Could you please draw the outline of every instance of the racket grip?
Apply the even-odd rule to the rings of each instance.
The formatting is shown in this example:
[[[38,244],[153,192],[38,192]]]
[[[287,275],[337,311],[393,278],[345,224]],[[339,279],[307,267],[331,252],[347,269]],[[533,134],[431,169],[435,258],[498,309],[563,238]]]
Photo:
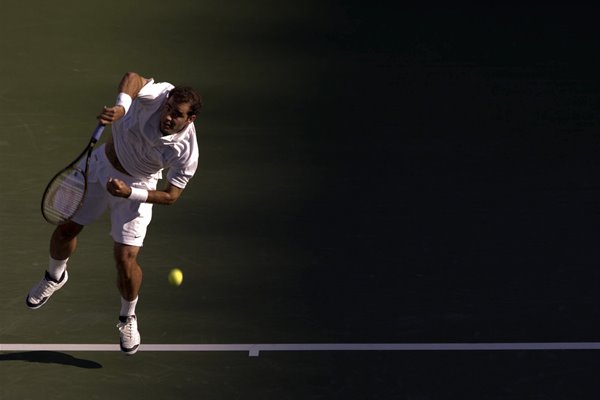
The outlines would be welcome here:
[[[92,135],[92,140],[93,142],[97,142],[100,138],[105,128],[105,125],[101,124],[98,124]]]

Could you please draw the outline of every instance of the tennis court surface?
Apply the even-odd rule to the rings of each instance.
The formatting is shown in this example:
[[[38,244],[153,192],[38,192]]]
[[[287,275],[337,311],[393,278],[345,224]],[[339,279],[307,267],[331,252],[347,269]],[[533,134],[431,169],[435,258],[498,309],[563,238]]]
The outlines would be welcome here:
[[[232,2],[177,0],[170,2],[103,2],[102,11],[71,0],[4,5],[1,25],[0,158],[2,197],[0,204],[0,399],[414,399],[596,399],[600,340],[598,227],[600,223],[598,107],[600,96],[594,7],[581,5],[532,7],[418,8],[350,1]],[[24,297],[46,268],[50,227],[38,211],[41,194],[50,177],[80,152],[94,127],[99,108],[114,101],[117,82],[129,69],[158,79],[196,87],[206,100],[198,124],[201,168],[175,207],[157,207],[140,260],[145,276],[137,310],[143,347],[131,358],[118,352],[117,314],[120,307],[107,220],[85,228],[69,266],[69,283],[39,310],[26,309]],[[174,266],[184,271],[183,285],[169,286],[166,275]]]

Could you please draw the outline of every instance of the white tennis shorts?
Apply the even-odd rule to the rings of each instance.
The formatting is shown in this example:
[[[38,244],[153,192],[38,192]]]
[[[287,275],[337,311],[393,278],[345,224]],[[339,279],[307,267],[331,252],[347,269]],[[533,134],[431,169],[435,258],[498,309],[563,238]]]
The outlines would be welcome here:
[[[122,180],[130,186],[150,190],[156,190],[157,181],[140,181],[115,169],[105,155],[104,144],[93,151],[90,161],[88,180],[88,188],[81,208],[71,220],[85,226],[97,220],[108,209],[110,213],[111,229],[110,234],[113,240],[118,243],[141,247],[145,238],[147,230],[152,218],[152,204],[133,201],[128,199],[111,195],[106,188],[109,177]]]

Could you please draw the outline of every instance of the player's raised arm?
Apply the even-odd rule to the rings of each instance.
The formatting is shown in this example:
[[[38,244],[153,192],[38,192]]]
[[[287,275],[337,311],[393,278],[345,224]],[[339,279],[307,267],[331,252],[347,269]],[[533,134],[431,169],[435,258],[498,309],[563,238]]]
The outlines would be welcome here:
[[[134,72],[127,72],[123,77],[118,87],[119,93],[123,93],[129,95],[132,99],[136,98],[138,94],[141,90],[149,81],[149,79],[145,78],[138,74]]]
[[[111,107],[104,106],[100,114],[97,118],[100,123],[105,125],[113,123],[123,117],[127,112],[132,102],[137,96],[143,87],[147,84],[149,80],[134,72],[127,72],[120,81],[118,88],[119,93],[115,105]]]

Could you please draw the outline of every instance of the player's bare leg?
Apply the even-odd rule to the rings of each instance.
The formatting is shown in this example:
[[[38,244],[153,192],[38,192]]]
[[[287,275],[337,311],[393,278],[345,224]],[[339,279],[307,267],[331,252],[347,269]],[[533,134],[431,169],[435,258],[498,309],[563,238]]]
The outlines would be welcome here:
[[[75,250],[77,245],[77,236],[82,230],[84,226],[71,221],[57,226],[52,235],[50,241],[50,256],[56,260],[63,260],[69,258]]]
[[[141,247],[127,245],[119,243],[115,243],[114,248],[114,253],[117,271],[117,286],[121,295],[121,308],[118,327],[120,334],[120,342],[121,350],[129,355],[134,354],[138,350],[141,340],[137,325],[137,317],[135,313],[135,307],[137,303],[138,296],[142,281],[142,270],[137,261],[137,257]]]
[[[114,249],[114,253],[118,275],[117,280],[117,286],[122,297],[126,300],[131,301],[135,300],[138,296],[142,281],[142,270],[137,261],[137,257],[140,251],[140,247],[115,243]]]

